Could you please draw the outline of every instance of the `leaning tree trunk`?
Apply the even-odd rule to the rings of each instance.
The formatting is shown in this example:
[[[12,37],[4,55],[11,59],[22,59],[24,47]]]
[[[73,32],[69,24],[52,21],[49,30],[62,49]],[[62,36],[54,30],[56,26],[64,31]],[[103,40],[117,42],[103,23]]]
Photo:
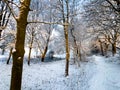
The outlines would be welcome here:
[[[49,45],[50,37],[51,36],[51,32],[53,31],[51,30],[51,25],[49,26],[49,31],[48,31],[49,36],[48,37],[46,42],[46,45],[44,51],[43,50],[42,57],[41,57],[41,61],[44,62],[45,59],[45,57],[48,50],[48,45]],[[50,16],[50,22],[51,22],[51,16]],[[51,11],[50,12],[51,13]],[[50,15],[51,15],[51,14]]]
[[[74,48],[74,52],[75,58],[74,59],[74,63],[77,63],[78,67],[80,67],[80,64],[78,59],[79,57],[79,52],[77,43],[75,35],[73,34],[74,28],[74,27],[73,25],[70,31],[73,38],[74,47],[72,48]],[[81,59],[81,58],[80,57],[80,59]]]
[[[9,56],[7,60],[7,63],[5,64],[9,64],[10,59],[12,55],[12,52],[13,48],[14,47],[10,48]]]
[[[22,1],[19,13],[19,17],[17,19],[17,29],[16,40],[15,49],[13,53],[13,64],[12,68],[11,83],[10,90],[21,90],[22,76],[23,60],[25,51],[24,51],[25,35],[27,23],[27,19],[29,11],[29,8],[31,0],[22,0]]]
[[[41,59],[42,62],[44,62],[45,57],[48,50],[48,46],[50,38],[50,35],[47,40],[47,42],[43,53]]]
[[[46,46],[43,53],[41,58],[41,62],[45,62],[44,61],[48,48],[48,46]]]

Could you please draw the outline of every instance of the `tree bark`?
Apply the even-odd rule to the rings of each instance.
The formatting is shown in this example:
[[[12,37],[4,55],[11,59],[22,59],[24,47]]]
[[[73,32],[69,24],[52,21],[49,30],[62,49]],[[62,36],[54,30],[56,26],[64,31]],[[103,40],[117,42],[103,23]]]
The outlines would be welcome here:
[[[16,40],[15,49],[13,53],[13,63],[12,70],[11,81],[10,90],[21,90],[22,77],[23,61],[25,51],[24,50],[25,34],[26,34],[25,31],[26,33],[27,20],[28,14],[30,9],[29,8],[31,0],[22,0],[20,9],[19,13],[19,17],[17,19],[17,27]]]
[[[12,52],[13,48],[10,48],[9,56],[7,60],[7,63],[5,64],[9,64],[10,59],[12,55]]]

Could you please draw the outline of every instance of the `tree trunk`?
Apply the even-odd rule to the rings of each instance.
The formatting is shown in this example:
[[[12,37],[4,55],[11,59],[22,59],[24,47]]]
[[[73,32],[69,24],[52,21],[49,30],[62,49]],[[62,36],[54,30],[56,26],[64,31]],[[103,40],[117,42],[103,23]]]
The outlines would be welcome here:
[[[110,44],[106,44],[105,42],[105,54],[107,57],[107,53],[109,45]]]
[[[65,72],[65,76],[68,76],[69,74],[69,55],[70,57],[69,52],[69,47],[68,34],[68,25],[64,25],[64,31],[65,39],[66,51],[66,63]],[[67,24],[68,24],[68,23],[67,22]]]
[[[7,63],[5,64],[9,64],[10,59],[12,55],[12,52],[13,48],[14,47],[10,48],[9,56],[7,60]]]
[[[104,56],[104,52],[102,42],[100,42],[101,54],[103,56]]]
[[[73,51],[75,56],[74,60],[74,64],[76,62],[79,68],[80,66],[78,58],[81,59],[81,57],[79,57],[79,52],[77,43],[75,35],[73,34],[74,28],[74,27],[73,25],[70,31],[73,38],[74,48],[73,46],[74,50],[75,51]]]
[[[82,61],[82,52],[81,54],[82,47],[81,42],[80,40],[80,44],[81,50],[79,47],[78,50],[78,56],[80,61]]]
[[[13,53],[13,63],[12,70],[11,81],[10,90],[21,90],[22,77],[23,61],[25,51],[24,51],[25,35],[27,23],[27,19],[29,11],[29,8],[31,0],[22,0],[22,1],[19,13],[19,17],[17,19],[17,29],[16,38],[15,51]]]
[[[44,61],[48,48],[48,46],[46,46],[41,58],[41,62],[45,62]]]
[[[113,57],[116,53],[116,43],[113,43],[112,46],[112,51]]]
[[[0,28],[1,26],[2,27],[2,23],[3,11],[4,6],[2,4],[2,9],[1,7],[2,11],[1,9],[0,14],[1,12],[0,17]],[[0,38],[1,38],[2,30],[3,29],[1,27],[0,34]],[[2,2],[1,0],[0,2]]]
[[[48,50],[48,47],[50,39],[50,34],[47,40],[45,48],[41,58],[41,61],[44,62],[45,57]],[[49,34],[51,33],[50,31]]]
[[[2,30],[0,30],[0,39],[2,35]]]
[[[34,31],[32,34],[31,44],[30,42],[29,50],[28,61],[28,65],[30,65],[31,53],[33,44],[34,36]]]
[[[80,67],[80,63],[81,57],[78,47],[76,51],[77,61],[76,59],[78,66],[79,67]]]
[[[66,52],[66,63],[65,72],[65,76],[68,76],[69,74],[69,56],[70,58],[69,50],[69,46],[68,33],[69,19],[69,7],[68,2],[70,1],[66,0],[65,1],[65,2],[62,0],[62,11],[63,23],[66,25],[63,25],[64,29],[65,42]],[[64,6],[66,3],[66,12],[65,10],[65,6]],[[64,3],[65,3],[65,4],[64,5]],[[66,15],[65,16],[65,14],[66,14]]]
[[[28,65],[30,65],[31,54],[32,48],[30,46],[29,50],[28,61]]]
[[[4,49],[3,47],[2,52],[1,54],[4,55],[5,51],[5,47]]]

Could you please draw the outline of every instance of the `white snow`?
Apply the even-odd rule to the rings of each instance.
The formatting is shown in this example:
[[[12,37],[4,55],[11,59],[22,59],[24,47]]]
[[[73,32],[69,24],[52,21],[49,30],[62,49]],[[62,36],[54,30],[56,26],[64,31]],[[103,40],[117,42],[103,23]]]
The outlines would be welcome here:
[[[96,73],[90,81],[89,83],[90,87],[90,89],[88,90],[120,90],[120,66],[119,64],[111,63],[106,62],[107,59],[103,57],[94,56],[95,58],[95,62],[97,67],[96,68]],[[110,58],[109,59],[110,61]],[[114,59],[115,61],[115,58]]]
[[[50,62],[43,62],[45,63],[40,62],[35,64],[31,63],[31,66],[29,66],[25,63],[24,62],[23,73],[22,86],[22,90],[120,90],[120,66],[118,63],[108,62],[110,59],[111,58],[106,58],[99,56],[92,56],[92,57],[88,59],[91,59],[90,62],[81,62],[81,66],[79,67],[78,67],[71,62],[70,63],[70,70],[69,68],[70,73],[68,77],[64,77],[65,61],[66,60],[62,60]],[[5,59],[0,56],[0,90],[9,90],[10,85],[11,71],[12,64],[6,65],[6,63]],[[115,57],[114,59],[116,59]]]

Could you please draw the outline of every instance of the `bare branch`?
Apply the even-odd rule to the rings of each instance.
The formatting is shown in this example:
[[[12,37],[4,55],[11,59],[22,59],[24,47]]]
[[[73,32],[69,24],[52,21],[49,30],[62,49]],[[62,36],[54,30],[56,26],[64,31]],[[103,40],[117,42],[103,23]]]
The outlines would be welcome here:
[[[9,1],[7,2],[13,4],[19,8],[21,7],[12,1]]]
[[[120,12],[120,10],[115,7],[109,0],[106,0],[112,7],[115,11]]]
[[[15,20],[17,20],[17,18],[13,10],[9,5],[9,4],[8,0],[2,0],[5,2],[9,9],[11,13]]]
[[[62,23],[54,22],[50,22],[38,21],[30,21],[32,22],[28,22],[28,24],[34,23],[38,23],[47,24],[52,24],[65,25],[70,25],[67,23]]]

